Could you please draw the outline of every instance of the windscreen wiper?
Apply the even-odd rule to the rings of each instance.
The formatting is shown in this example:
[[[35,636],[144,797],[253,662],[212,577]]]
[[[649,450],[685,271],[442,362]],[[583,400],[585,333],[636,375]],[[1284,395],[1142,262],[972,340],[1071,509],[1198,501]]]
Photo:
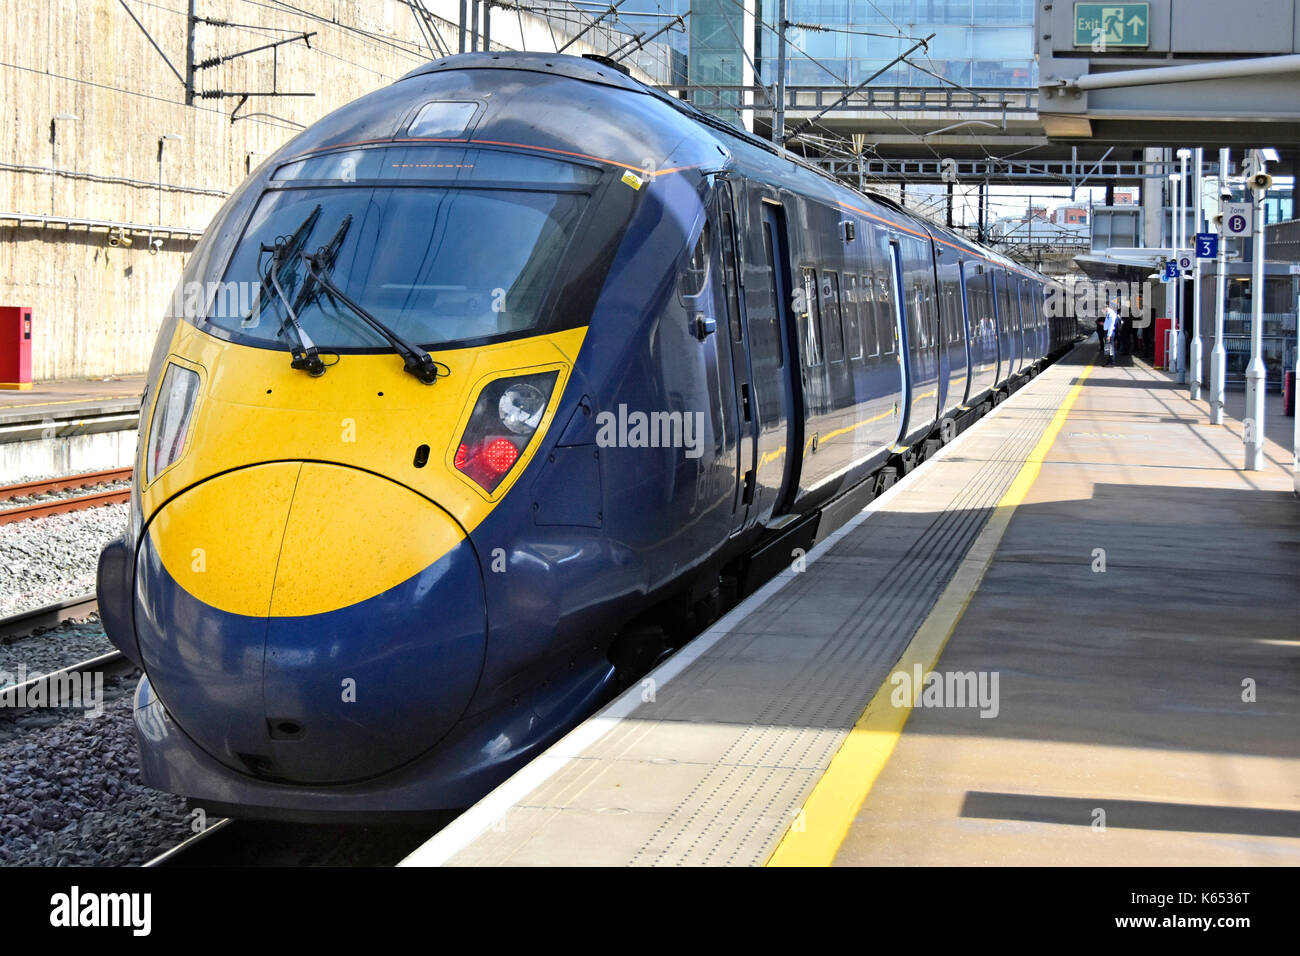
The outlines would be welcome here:
[[[286,244],[278,242],[270,246],[262,245],[261,252],[272,252],[271,266],[268,272],[270,284],[282,301],[287,314],[280,331],[290,330],[293,340],[290,351],[292,368],[305,371],[312,377],[320,377],[327,368],[320,358],[317,348],[303,328],[289,298],[280,285],[278,274],[281,264],[287,257]]]
[[[318,349],[302,327],[294,307],[279,281],[279,275],[285,264],[293,260],[294,255],[312,231],[321,211],[321,205],[317,204],[288,239],[281,237],[271,244],[260,244],[258,261],[263,253],[271,252],[271,262],[262,277],[256,301],[244,317],[245,324],[260,310],[269,290],[273,290],[284,306],[287,315],[279,327],[278,334],[289,331],[292,340],[290,344],[291,368],[307,372],[312,377],[322,376],[327,366],[320,360]]]
[[[331,240],[316,253],[324,270],[333,270],[340,249],[352,222],[353,216],[349,213],[343,219]],[[309,271],[293,304],[295,310],[300,310],[318,294],[318,283],[316,277]]]
[[[270,251],[274,253],[277,247],[282,247],[288,255],[281,256],[281,265],[297,252],[313,229],[321,211],[322,206],[318,203],[287,239],[279,238],[274,245],[261,244],[259,254],[259,263],[261,254]],[[261,309],[273,288],[270,269],[261,278],[258,294],[251,308],[243,317],[241,324],[246,326]]]
[[[310,277],[322,287],[330,298],[341,302],[373,329],[388,341],[404,360],[404,369],[425,384],[433,384],[447,367],[434,361],[428,352],[422,348],[407,341],[353,300],[337,286],[329,276],[328,270],[333,267],[326,254],[328,250],[323,249],[315,253],[301,253],[302,258],[307,264]]]

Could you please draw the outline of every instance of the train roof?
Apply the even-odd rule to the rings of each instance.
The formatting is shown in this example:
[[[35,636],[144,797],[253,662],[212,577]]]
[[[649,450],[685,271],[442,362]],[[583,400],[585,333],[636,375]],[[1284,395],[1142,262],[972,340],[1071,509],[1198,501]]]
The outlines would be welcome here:
[[[671,165],[727,168],[845,208],[919,236],[932,236],[939,242],[1025,274],[1046,278],[967,238],[921,218],[885,197],[857,191],[791,151],[729,124],[691,104],[632,78],[623,68],[604,59],[550,53],[501,51],[466,53],[434,59],[410,71],[392,85],[345,106],[295,138],[284,155],[398,136],[418,98],[410,96],[410,81],[469,71],[512,71],[538,74],[647,97],[646,110],[620,109],[618,123],[598,128],[596,104],[605,97],[596,93],[585,110],[565,113],[563,103],[527,102],[528,90],[514,90],[512,109],[508,96],[496,101],[496,110],[482,120],[491,125],[487,141],[532,142],[532,138],[543,137],[536,147],[577,156],[594,153],[631,170],[643,167],[610,159],[610,150],[616,146],[629,157],[640,159],[638,151],[659,151]],[[490,84],[483,79],[466,83],[467,94]],[[528,84],[542,96],[551,83]]]

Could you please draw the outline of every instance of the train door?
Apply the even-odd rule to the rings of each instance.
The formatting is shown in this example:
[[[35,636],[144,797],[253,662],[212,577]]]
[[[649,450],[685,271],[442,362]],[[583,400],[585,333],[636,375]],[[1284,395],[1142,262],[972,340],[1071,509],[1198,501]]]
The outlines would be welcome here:
[[[992,380],[988,383],[991,390],[1006,376],[1005,370],[1007,357],[999,330],[1000,325],[998,321],[993,272],[991,266],[984,264],[977,267],[979,275],[979,292],[982,304],[982,314],[987,325],[987,334],[993,359],[994,370]]]
[[[948,249],[948,256],[937,259],[936,274],[940,314],[942,318],[940,329],[940,349],[945,358],[941,380],[944,396],[941,411],[951,410],[964,404],[967,399],[971,367],[967,329],[968,321],[961,264]]]
[[[1033,312],[1029,307],[1025,295],[1025,279],[1018,275],[1015,280],[1014,292],[1020,317],[1022,334],[1022,368],[1028,368],[1036,357],[1037,330],[1035,324]]]
[[[1005,270],[999,268],[992,273],[992,281],[999,332],[1000,354],[1005,360],[1000,369],[1000,380],[1006,380],[1012,377],[1018,369],[1018,358],[1020,354],[1018,330],[1018,311],[1012,308],[1008,286],[1009,278]]]
[[[950,340],[950,327],[953,320],[949,307],[949,303],[944,295],[940,261],[942,252],[931,236],[931,270],[935,287],[938,317],[937,334],[936,338],[938,367],[937,372],[937,403],[938,415],[942,417],[945,409],[951,404],[949,400],[949,389],[952,372],[951,357],[947,346]]]
[[[732,203],[731,184],[720,179],[712,191],[708,211],[712,234],[717,238],[711,249],[715,315],[719,317],[716,342],[718,361],[719,392],[722,396],[724,454],[732,474],[732,533],[744,528],[754,476],[753,405],[750,395],[749,357],[745,350],[744,316],[740,305],[740,282],[736,252],[736,215]]]
[[[890,239],[887,243],[889,279],[891,286],[889,297],[893,304],[896,340],[902,380],[901,412],[897,442],[901,443],[905,441],[910,429],[914,377],[912,352],[910,348],[903,296],[904,283],[902,257],[897,240]]]
[[[721,262],[721,288],[726,324],[725,334],[729,343],[735,400],[737,427],[737,482],[733,502],[733,533],[738,533],[746,526],[755,488],[756,418],[743,300],[742,277],[734,201],[730,183],[724,179],[719,181],[715,194],[719,240],[717,247]]]
[[[897,243],[903,296],[901,309],[907,334],[909,412],[906,436],[907,442],[922,434],[939,418],[939,358],[940,348],[932,250],[928,237],[904,235],[897,238]]]
[[[761,225],[765,272],[769,284],[772,319],[768,337],[768,348],[754,354],[775,357],[774,379],[780,389],[783,423],[761,437],[756,479],[761,487],[779,487],[771,513],[777,517],[787,512],[796,494],[800,478],[804,412],[801,390],[795,378],[801,374],[801,365],[796,341],[793,305],[793,286],[784,210],[779,204],[764,200],[761,204]]]
[[[987,296],[987,280],[980,265],[962,262],[959,269],[960,290],[968,326],[968,351],[970,375],[966,403],[970,404],[996,383],[997,377],[998,354],[994,323],[992,319]]]

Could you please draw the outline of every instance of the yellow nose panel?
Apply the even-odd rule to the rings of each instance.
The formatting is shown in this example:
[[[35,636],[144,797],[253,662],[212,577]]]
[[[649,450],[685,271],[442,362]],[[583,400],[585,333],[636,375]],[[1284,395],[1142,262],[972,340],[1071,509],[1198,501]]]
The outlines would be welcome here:
[[[171,578],[188,593],[210,606],[236,614],[263,617],[269,613],[277,562],[301,462],[262,464],[223,474],[193,487],[163,507],[148,527],[151,543]]]
[[[354,468],[310,462],[287,462],[252,466],[220,475],[183,493],[162,508],[148,530],[152,543],[170,576],[193,597],[218,610],[254,617],[321,614],[365,600],[393,588],[433,564],[464,539],[459,526],[439,507],[399,484]]]
[[[319,614],[354,604],[389,590],[430,566],[456,546],[464,538],[458,525],[441,509],[399,484],[353,468],[309,462],[302,465],[280,553],[270,613],[274,617]]]

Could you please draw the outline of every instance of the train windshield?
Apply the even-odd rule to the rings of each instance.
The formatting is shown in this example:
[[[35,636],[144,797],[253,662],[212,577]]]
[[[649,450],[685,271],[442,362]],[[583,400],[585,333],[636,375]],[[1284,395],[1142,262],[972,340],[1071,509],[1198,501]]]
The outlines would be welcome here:
[[[317,169],[292,177],[293,188],[270,189],[262,196],[226,271],[221,288],[249,289],[248,295],[217,295],[212,302],[208,320],[238,339],[286,346],[289,309],[316,345],[323,348],[385,348],[388,343],[315,278],[304,256],[340,290],[403,339],[428,347],[516,335],[536,329],[545,321],[546,298],[589,197],[572,181],[556,183],[554,189],[459,182],[451,189],[444,184],[450,169],[434,162],[427,183],[385,184],[352,168],[334,184]]]

